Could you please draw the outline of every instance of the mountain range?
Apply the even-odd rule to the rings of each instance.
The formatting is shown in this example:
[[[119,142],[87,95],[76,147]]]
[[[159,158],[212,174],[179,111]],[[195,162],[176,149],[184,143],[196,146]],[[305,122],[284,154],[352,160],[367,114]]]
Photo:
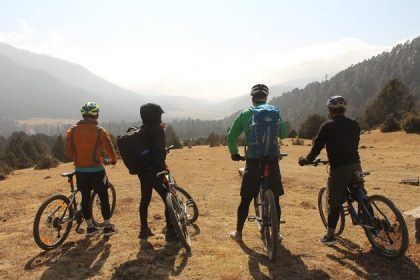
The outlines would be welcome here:
[[[2,100],[0,104],[0,109],[3,113],[2,117],[11,120],[19,120],[33,118],[77,119],[79,115],[78,109],[82,103],[88,100],[94,100],[106,109],[101,116],[101,120],[112,121],[136,121],[139,117],[139,106],[147,102],[154,102],[159,104],[165,109],[166,115],[169,119],[195,118],[206,119],[220,119],[242,108],[250,105],[250,97],[246,93],[237,97],[219,101],[213,101],[183,96],[169,96],[152,94],[145,92],[137,93],[120,87],[94,74],[82,66],[46,55],[39,54],[19,49],[4,43],[0,43],[0,96]],[[271,90],[271,98],[279,96],[284,92],[305,84],[312,79],[302,79],[287,82],[283,85],[274,85]]]

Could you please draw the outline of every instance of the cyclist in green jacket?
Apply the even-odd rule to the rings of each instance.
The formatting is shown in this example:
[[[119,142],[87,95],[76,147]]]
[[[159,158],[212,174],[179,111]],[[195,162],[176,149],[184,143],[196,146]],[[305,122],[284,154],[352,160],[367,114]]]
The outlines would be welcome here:
[[[236,230],[230,233],[230,237],[237,241],[242,240],[242,232],[245,221],[248,218],[249,206],[253,198],[258,194],[259,188],[259,183],[262,173],[259,165],[260,159],[246,150],[246,166],[242,181],[240,195],[241,193],[241,200],[237,212],[237,225]],[[251,107],[242,111],[234,121],[228,135],[228,144],[232,161],[238,161],[242,159],[238,151],[237,139],[243,132],[247,137],[250,126],[250,122],[252,115]],[[276,206],[279,222],[280,220],[281,210],[278,198],[284,194],[278,160],[276,159],[270,163],[270,172],[268,180],[268,186],[273,192],[276,197]],[[258,84],[252,87],[251,92],[253,107],[266,103],[269,90],[267,86],[262,84]],[[287,130],[283,121],[280,116],[279,123],[279,137],[282,139],[287,137]],[[279,240],[283,239],[279,231]]]

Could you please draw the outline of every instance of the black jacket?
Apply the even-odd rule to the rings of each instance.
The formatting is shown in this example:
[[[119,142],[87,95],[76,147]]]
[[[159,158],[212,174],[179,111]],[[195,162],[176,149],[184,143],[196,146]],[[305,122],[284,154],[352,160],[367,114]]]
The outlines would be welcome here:
[[[144,125],[140,128],[145,130],[147,141],[150,145],[152,170],[156,173],[161,171],[165,169],[166,167],[165,161],[166,157],[165,144],[166,140],[164,130],[160,125]]]
[[[360,159],[358,151],[360,136],[360,129],[359,125],[355,120],[348,118],[343,115],[338,115],[322,124],[314,141],[313,147],[307,156],[307,158],[311,163],[319,154],[325,145],[326,147],[327,153],[331,168],[335,168],[351,164],[360,163]]]

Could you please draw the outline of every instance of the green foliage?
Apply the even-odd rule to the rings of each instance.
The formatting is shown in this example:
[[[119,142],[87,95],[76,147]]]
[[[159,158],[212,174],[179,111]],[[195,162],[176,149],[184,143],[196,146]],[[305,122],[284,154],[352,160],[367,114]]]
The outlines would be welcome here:
[[[401,121],[401,127],[408,133],[420,133],[420,113],[416,112],[412,112],[405,115],[404,116]]]
[[[396,118],[394,114],[389,114],[386,118],[384,122],[380,125],[380,131],[385,133],[386,132],[392,132],[401,130],[400,124],[398,120]]]
[[[293,129],[289,130],[288,137],[289,138],[293,138],[297,137],[298,134],[297,134],[296,130]]]
[[[183,148],[183,147],[181,143],[172,126],[170,125],[169,124],[166,128],[165,132],[166,140],[166,145],[169,146],[174,145],[174,148],[177,149]]]
[[[299,137],[306,139],[311,139],[315,137],[320,127],[326,120],[324,117],[317,114],[314,114],[309,116],[306,120],[301,126],[299,130]]]
[[[45,169],[49,169],[55,167],[57,167],[59,163],[57,159],[53,158],[50,156],[44,156],[46,157],[42,157],[36,164],[34,168],[37,170]]]
[[[62,162],[67,162],[71,161],[65,156],[65,141],[62,135],[59,135],[56,140],[54,144],[51,149],[51,153],[54,158]]]
[[[415,105],[414,101],[414,97],[410,94],[408,89],[399,79],[390,80],[376,97],[374,101],[368,106],[365,112],[363,120],[364,124],[364,127],[373,128],[383,123],[388,117],[391,113],[398,121],[405,113],[412,111]],[[388,123],[392,121],[393,120],[388,120]]]

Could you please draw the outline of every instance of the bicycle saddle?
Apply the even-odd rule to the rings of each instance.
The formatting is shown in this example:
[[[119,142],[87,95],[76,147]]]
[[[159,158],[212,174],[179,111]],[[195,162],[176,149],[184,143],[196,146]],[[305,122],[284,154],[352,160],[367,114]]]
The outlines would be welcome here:
[[[76,173],[76,171],[71,171],[73,172],[62,173],[61,176],[64,177],[72,178]]]

